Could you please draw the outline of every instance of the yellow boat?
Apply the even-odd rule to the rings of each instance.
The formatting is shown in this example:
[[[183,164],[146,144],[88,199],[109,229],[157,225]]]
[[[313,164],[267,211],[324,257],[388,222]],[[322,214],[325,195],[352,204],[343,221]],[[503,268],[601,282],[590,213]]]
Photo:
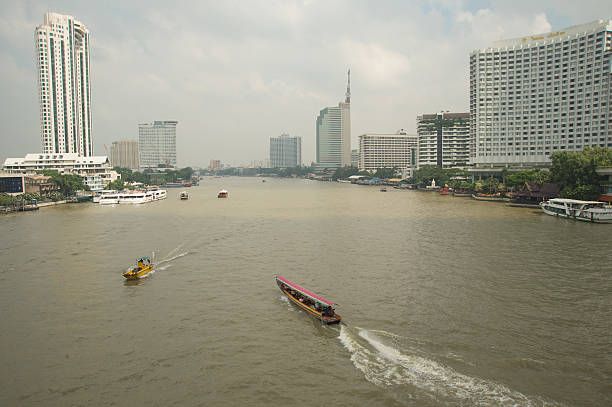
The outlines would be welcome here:
[[[154,266],[151,260],[148,256],[144,256],[137,261],[137,265],[129,270],[123,273],[123,277],[129,280],[134,280],[139,279],[145,276],[149,273],[153,271]]]

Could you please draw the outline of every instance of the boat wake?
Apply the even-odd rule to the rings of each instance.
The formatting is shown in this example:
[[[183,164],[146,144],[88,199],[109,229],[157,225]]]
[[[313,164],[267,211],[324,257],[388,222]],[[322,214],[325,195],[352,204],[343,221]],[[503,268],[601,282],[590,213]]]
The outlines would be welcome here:
[[[559,405],[552,402],[527,396],[503,385],[482,379],[465,375],[423,355],[419,355],[419,348],[399,344],[407,339],[384,331],[371,331],[360,328],[351,328],[341,325],[339,339],[350,354],[353,365],[362,372],[367,380],[379,386],[411,386],[410,392],[414,392],[421,396],[443,402],[449,401],[469,405]]]
[[[167,263],[176,259],[187,255],[193,253],[195,253],[195,251],[187,251],[182,253],[181,253],[168,258],[168,256],[157,263],[158,264],[160,264]]]

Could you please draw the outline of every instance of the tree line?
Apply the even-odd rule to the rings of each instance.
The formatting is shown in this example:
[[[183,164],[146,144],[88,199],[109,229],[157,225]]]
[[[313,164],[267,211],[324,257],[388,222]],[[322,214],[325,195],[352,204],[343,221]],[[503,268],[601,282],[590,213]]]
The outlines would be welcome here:
[[[585,149],[581,151],[561,151],[551,154],[551,169],[532,169],[517,171],[509,171],[505,169],[501,172],[499,177],[492,177],[474,182],[470,182],[471,176],[467,171],[459,169],[447,169],[434,166],[425,166],[415,171],[413,175],[407,182],[423,187],[430,184],[433,178],[438,185],[446,185],[456,188],[479,190],[488,193],[520,189],[526,182],[551,183],[559,185],[561,197],[584,200],[597,200],[601,193],[601,183],[606,180],[595,171],[599,168],[612,168],[612,149],[596,147]]]

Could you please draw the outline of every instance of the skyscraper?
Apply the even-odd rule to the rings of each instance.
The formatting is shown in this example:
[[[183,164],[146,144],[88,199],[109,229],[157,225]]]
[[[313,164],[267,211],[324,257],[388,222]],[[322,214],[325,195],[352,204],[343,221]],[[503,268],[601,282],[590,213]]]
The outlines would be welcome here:
[[[295,136],[291,136],[287,134],[283,134],[279,137],[270,137],[270,164],[271,168],[283,168],[301,166],[301,137]]]
[[[90,81],[89,32],[82,23],[76,20],[72,16],[46,12],[44,24],[36,28],[35,39],[36,57],[38,74],[42,153],[76,153],[82,156],[93,156]]]
[[[470,161],[478,167],[525,166],[550,165],[550,155],[556,151],[570,150],[579,151],[586,147],[612,147],[612,123],[610,117],[612,102],[612,20],[599,20],[590,23],[567,28],[559,31],[493,42],[490,48],[473,51],[470,55],[470,124],[471,142]]]
[[[348,81],[345,102],[340,102],[337,107],[329,107],[322,109],[317,119],[316,150],[317,170],[331,169],[330,170],[345,166],[351,165],[351,149],[350,140],[351,136],[350,117],[350,69],[348,72]]]
[[[139,124],[139,148],[140,168],[155,168],[161,165],[168,167],[175,167],[177,162],[176,157],[176,131],[177,121],[156,121],[153,123]]]

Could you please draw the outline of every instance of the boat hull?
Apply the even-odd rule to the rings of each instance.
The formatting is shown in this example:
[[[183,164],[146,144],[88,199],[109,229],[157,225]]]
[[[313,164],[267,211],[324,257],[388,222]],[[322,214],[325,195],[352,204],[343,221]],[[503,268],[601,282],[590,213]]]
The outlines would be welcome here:
[[[124,273],[123,272],[123,277],[127,279],[128,280],[136,280],[144,277],[153,271],[154,267],[155,266],[152,265],[144,267],[137,271],[133,268]]]
[[[288,292],[282,288],[282,282],[277,279],[277,284],[282,293],[294,304],[303,310],[311,316],[315,318],[328,325],[336,324],[341,323],[342,317],[338,315],[335,315],[331,317],[322,315],[322,313],[311,307],[303,303],[293,296]]]
[[[599,212],[587,210],[583,211],[551,206],[544,203],[540,205],[543,212],[549,215],[564,218],[596,223],[612,223],[612,212]]]

